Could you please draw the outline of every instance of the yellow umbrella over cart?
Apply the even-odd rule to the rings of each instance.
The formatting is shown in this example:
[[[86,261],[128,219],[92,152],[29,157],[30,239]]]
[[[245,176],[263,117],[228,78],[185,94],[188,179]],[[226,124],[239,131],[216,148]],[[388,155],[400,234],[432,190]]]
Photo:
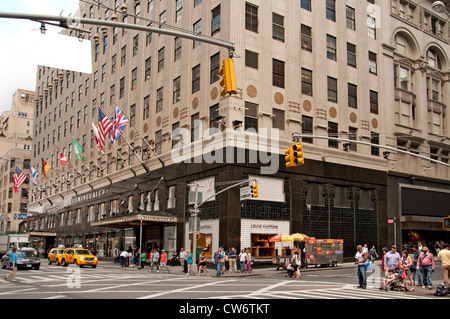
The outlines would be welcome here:
[[[303,241],[311,239],[311,237],[307,236],[307,235],[299,233],[294,233],[296,234],[291,234],[290,237],[291,237],[295,240],[293,241]]]
[[[294,241],[294,238],[286,234],[278,234],[269,239],[269,242],[290,242]]]

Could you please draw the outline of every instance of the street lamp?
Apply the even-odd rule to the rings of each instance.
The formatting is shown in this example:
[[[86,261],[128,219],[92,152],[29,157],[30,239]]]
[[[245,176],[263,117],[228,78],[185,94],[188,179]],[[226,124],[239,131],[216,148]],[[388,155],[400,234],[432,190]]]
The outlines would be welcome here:
[[[434,3],[433,1],[432,8],[433,10],[440,13],[444,13],[445,12],[450,18],[450,13],[446,10],[445,5],[443,2],[444,1],[435,1]]]

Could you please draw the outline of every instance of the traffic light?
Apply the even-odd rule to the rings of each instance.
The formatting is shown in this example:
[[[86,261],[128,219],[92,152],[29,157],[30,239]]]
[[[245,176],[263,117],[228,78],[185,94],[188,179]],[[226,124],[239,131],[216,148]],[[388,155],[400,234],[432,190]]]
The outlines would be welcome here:
[[[286,163],[286,167],[293,167],[295,166],[294,159],[294,153],[293,146],[290,146],[289,149],[285,150],[285,154],[288,155],[285,157]]]
[[[450,216],[448,217],[444,217],[443,220],[443,229],[450,230]]]
[[[258,187],[256,183],[255,183],[250,186],[251,188],[251,192],[252,198],[257,198],[259,197],[258,192]]]
[[[304,164],[304,160],[303,147],[302,143],[295,143],[297,144],[293,145],[294,154],[294,163],[296,164],[295,166],[303,165]]]
[[[288,155],[285,157],[286,163],[286,167],[294,167],[305,164],[304,163],[303,147],[302,143],[297,143],[291,146],[290,146],[288,150],[285,150],[285,154]]]
[[[231,57],[227,59],[223,60],[223,64],[221,70],[220,68],[219,74],[222,78],[220,82],[220,85],[224,88],[221,93],[222,98],[223,97],[227,94],[236,94],[237,92],[235,69],[234,61]]]

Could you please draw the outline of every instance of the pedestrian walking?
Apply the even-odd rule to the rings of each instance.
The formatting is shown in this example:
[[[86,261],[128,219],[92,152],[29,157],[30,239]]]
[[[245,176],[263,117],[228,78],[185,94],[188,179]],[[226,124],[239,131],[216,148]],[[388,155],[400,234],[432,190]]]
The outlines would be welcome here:
[[[17,263],[18,257],[16,253],[17,252],[17,248],[15,247],[11,249],[13,250],[12,251],[10,255],[9,264],[11,271],[8,275],[5,276],[5,280],[8,281],[8,280],[11,275],[11,282],[15,282],[18,280],[15,280],[15,275],[17,271]]]
[[[444,279],[444,282],[447,287],[450,287],[449,282],[450,262],[450,245],[448,244],[443,244],[441,245],[442,249],[439,253],[438,257],[438,261],[441,262]]]
[[[225,252],[223,247],[219,247],[218,253],[222,256],[222,258],[220,264],[220,270],[221,274],[224,274],[225,267],[226,253],[227,252]]]
[[[181,266],[182,272],[184,272],[185,265],[187,256],[186,250],[185,252],[183,247],[182,249],[181,247],[180,251],[179,258]]]
[[[245,273],[246,270],[245,270],[247,255],[245,251],[245,249],[242,249],[239,255],[240,265],[240,271],[241,273]]]
[[[385,263],[384,265],[385,260],[385,256],[388,250],[386,247],[384,247],[382,248],[383,256],[381,258],[381,267],[382,271],[385,271],[385,278],[388,276],[388,272],[386,271],[385,270]]]
[[[366,281],[366,265],[368,258],[368,253],[364,251],[361,245],[358,245],[356,249],[357,249],[357,252],[355,256],[355,265],[357,265],[357,273],[359,285],[358,288],[361,288],[366,289],[367,284]]]
[[[249,248],[246,251],[246,269],[248,274],[250,274],[252,270],[252,262],[253,264],[251,252]]]
[[[423,247],[422,252],[422,253],[419,257],[417,264],[423,276],[423,283],[422,288],[427,288],[431,290],[432,288],[432,272],[434,271],[435,267],[434,257],[432,253],[430,252],[429,251],[428,247]]]
[[[223,262],[223,258],[224,258],[220,252],[219,251],[215,251],[214,254],[214,261],[216,269],[216,274],[217,278],[218,276],[219,278],[222,273],[221,268],[221,263]]]
[[[137,258],[139,261],[140,262],[139,269],[144,269],[145,264],[148,257],[148,255],[145,251],[140,255],[140,259],[138,258]],[[140,251],[139,249],[138,252]],[[139,258],[139,255],[138,256]]]
[[[229,252],[228,255],[229,267],[229,271],[232,275],[233,274],[236,266],[236,263],[237,255],[236,251],[234,247],[232,247]]]
[[[407,291],[414,291],[414,286],[415,286],[413,277],[410,268],[413,264],[411,257],[409,257],[407,250],[403,250],[401,260],[399,265],[401,270],[402,276],[402,283]],[[408,289],[407,279],[409,279],[411,284],[412,289]]]
[[[210,274],[208,270],[207,271],[206,262],[206,257],[203,251],[202,251],[199,257],[199,266],[197,275],[198,277],[201,273],[203,269],[207,273],[209,277],[210,275]]]
[[[375,260],[375,259],[379,257],[376,250],[375,246],[374,244],[370,251],[370,257],[372,264]]]
[[[423,278],[422,274],[419,270],[417,266],[417,262],[421,252],[416,244],[413,248],[413,252],[414,254],[412,260],[413,264],[412,267],[410,267],[412,274],[414,282],[416,282],[416,272],[418,276],[417,286],[422,286]]]
[[[159,262],[160,256],[158,251],[156,250],[158,249],[154,249],[152,254],[151,261],[151,269],[148,271],[152,272],[153,270],[153,268],[156,264],[157,272],[159,272]]]
[[[190,272],[194,273],[195,276],[195,273],[193,269],[192,270],[193,260],[193,253],[192,255],[190,251],[187,251],[187,256],[186,260],[187,266],[187,271],[186,276],[189,276]]]
[[[301,258],[299,254],[299,253],[298,249],[293,256],[291,260],[291,266],[293,269],[294,273],[292,278],[295,279],[300,279],[301,277],[300,272],[301,262]]]
[[[169,272],[169,270],[167,266],[167,255],[164,249],[163,249],[161,253],[160,259],[161,273],[163,272],[163,269],[166,269],[168,274]]]

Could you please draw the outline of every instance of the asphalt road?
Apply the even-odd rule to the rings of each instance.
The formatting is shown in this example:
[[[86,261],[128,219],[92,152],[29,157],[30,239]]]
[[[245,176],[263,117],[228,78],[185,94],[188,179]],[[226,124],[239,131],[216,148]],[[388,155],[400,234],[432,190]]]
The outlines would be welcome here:
[[[433,290],[416,287],[414,292],[380,291],[379,284],[372,278],[379,278],[376,272],[368,276],[368,288],[364,290],[357,288],[357,279],[354,265],[350,264],[339,265],[339,267],[302,270],[302,279],[296,280],[287,277],[285,271],[278,271],[274,268],[254,269],[251,275],[233,274],[226,273],[223,277],[216,277],[214,269],[209,269],[211,276],[204,274],[200,276],[186,276],[179,267],[169,267],[170,273],[150,272],[148,267],[141,271],[136,268],[122,268],[117,264],[101,261],[96,269],[86,267],[81,269],[75,266],[64,267],[43,264],[40,270],[19,270],[16,275],[17,282],[5,282],[4,277],[8,270],[0,270],[0,299],[66,299],[70,300],[107,299],[141,299],[152,300],[159,299],[206,300],[265,300],[356,299],[436,299],[450,298],[433,296],[436,285],[442,282],[442,272],[439,263],[433,275]]]

